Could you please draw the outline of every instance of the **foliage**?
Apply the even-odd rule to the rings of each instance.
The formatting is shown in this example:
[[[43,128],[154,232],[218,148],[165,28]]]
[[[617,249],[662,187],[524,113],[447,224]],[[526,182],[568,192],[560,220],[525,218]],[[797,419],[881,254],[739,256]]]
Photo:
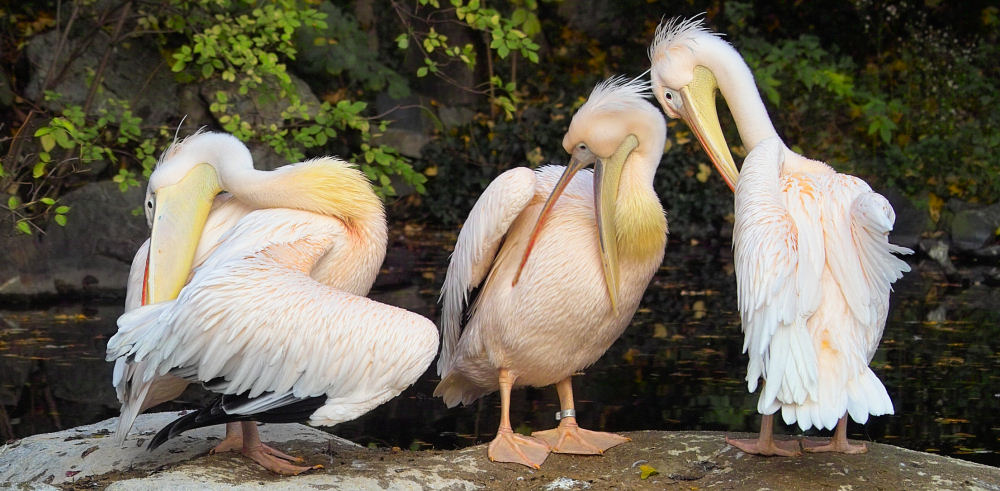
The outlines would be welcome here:
[[[4,8],[0,23],[0,111],[10,123],[0,141],[0,206],[8,205],[11,225],[36,232],[49,221],[66,222],[61,195],[90,180],[113,178],[123,187],[138,185],[173,135],[179,112],[169,121],[149,120],[129,98],[104,88],[104,65],[85,73],[91,92],[85,101],[50,95],[46,101],[26,100],[23,54],[29,41],[52,30],[73,39],[109,39],[108,52],[135,42],[156,48],[178,83],[204,101],[211,125],[269,147],[285,161],[332,153],[355,160],[384,195],[393,196],[402,186],[429,193],[399,201],[408,216],[454,224],[462,220],[481,190],[500,172],[513,166],[563,162],[561,138],[573,111],[597,81],[613,74],[638,74],[649,67],[645,49],[661,16],[706,14],[707,25],[725,34],[750,63],[777,129],[795,149],[867,179],[877,189],[896,188],[928,206],[932,214],[950,197],[989,203],[1000,199],[1000,181],[982,178],[999,168],[1000,112],[985,110],[1000,104],[1000,23],[996,6],[976,0],[961,8],[938,2],[817,1],[801,4],[697,0],[679,3],[656,0],[602,2],[597,10],[535,0],[485,3],[481,0],[360,0],[352,2],[307,0],[170,0],[166,3],[135,0],[126,3],[74,2],[57,12],[55,2],[27,2]],[[673,232],[696,238],[716,234],[728,227],[731,200],[685,125],[670,124],[668,148],[654,183],[669,213]],[[388,124],[394,118],[396,127],[431,137],[420,152],[404,155],[392,147]],[[443,109],[459,108],[474,116],[455,123],[443,117]]]
[[[361,114],[367,107],[367,102],[344,99],[313,104],[305,99],[302,92],[292,79],[285,60],[295,61],[298,50],[293,41],[299,28],[307,28],[314,33],[313,43],[329,41],[318,34],[327,31],[326,14],[293,0],[262,3],[236,15],[231,11],[241,5],[238,1],[192,2],[175,0],[175,10],[161,20],[151,13],[145,19],[150,29],[161,25],[184,34],[189,41],[182,44],[174,51],[172,69],[183,80],[204,82],[221,80],[225,90],[217,90],[210,108],[223,129],[246,141],[262,140],[289,161],[301,161],[307,154],[326,147],[329,141],[348,131],[357,139],[357,150],[350,156],[375,183],[377,191],[384,195],[396,195],[389,176],[399,175],[419,191],[423,190],[424,175],[413,172],[408,160],[391,147],[374,143],[374,139],[386,128],[385,121],[374,125]],[[254,97],[266,102],[278,102],[283,108],[277,121],[250,122],[245,105],[231,103],[230,92],[234,88],[237,95],[245,96],[253,92]],[[379,79],[368,78],[369,85],[378,87]]]
[[[752,68],[762,93],[772,107],[771,112],[788,142],[807,147],[805,154],[827,160],[840,170],[866,176],[879,186],[894,187],[914,196],[927,191],[933,197],[956,197],[974,201],[993,202],[1000,198],[1000,182],[980,178],[1000,167],[1000,115],[982,108],[1000,105],[1000,83],[995,62],[1000,53],[995,41],[998,34],[996,25],[984,25],[988,36],[962,41],[951,30],[932,26],[923,11],[902,12],[908,3],[858,3],[858,14],[869,21],[863,27],[869,35],[879,38],[891,23],[882,17],[902,18],[893,29],[900,41],[884,45],[861,60],[837,54],[837,45],[824,47],[816,35],[803,34],[796,38],[769,41],[755,26],[760,24],[746,4],[731,4],[728,11],[734,42]],[[983,22],[989,22],[988,7],[984,12]]]
[[[541,30],[536,12],[538,5],[536,0],[524,0],[511,2],[514,8],[509,17],[496,9],[486,7],[480,0],[449,0],[450,6],[442,9],[440,0],[418,0],[418,6],[411,10],[400,3],[392,3],[406,31],[395,38],[395,42],[400,50],[406,50],[412,46],[418,50],[422,57],[422,65],[416,71],[417,77],[435,76],[446,83],[479,93],[488,94],[493,107],[503,110],[506,119],[510,120],[514,115],[519,100],[516,94],[516,82],[507,81],[494,71],[491,55],[487,55],[488,67],[488,81],[475,87],[465,87],[451,76],[446,69],[455,64],[460,64],[470,71],[475,71],[477,64],[476,46],[471,41],[460,45],[454,44],[435,26],[444,23],[437,18],[451,13],[466,26],[476,31],[489,35],[489,47],[502,60],[515,53],[535,64],[539,62],[539,45],[530,38]],[[425,31],[419,26],[428,26]]]

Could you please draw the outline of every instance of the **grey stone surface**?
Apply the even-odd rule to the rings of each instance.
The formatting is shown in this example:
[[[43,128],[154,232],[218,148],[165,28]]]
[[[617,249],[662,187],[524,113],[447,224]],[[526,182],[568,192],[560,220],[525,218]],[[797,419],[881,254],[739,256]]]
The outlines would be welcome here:
[[[44,34],[32,37],[25,51],[32,68],[32,76],[25,89],[26,96],[33,101],[43,101],[43,91],[47,89],[61,94],[60,100],[43,102],[47,109],[59,110],[66,104],[83,104],[86,99],[92,77],[106,51],[110,48],[114,50],[101,78],[101,86],[95,97],[92,112],[106,106],[108,100],[115,99],[129,101],[133,114],[155,124],[180,118],[175,105],[162,102],[178,99],[178,87],[167,63],[163,63],[163,56],[147,43],[122,42],[113,47],[109,45],[109,36],[94,27],[77,23],[81,34],[93,29],[89,36],[71,36],[61,53],[55,53],[62,30],[54,29]],[[61,61],[55,65],[60,70],[66,65],[65,71],[49,76],[55,55],[62,61],[72,57],[71,63]]]
[[[970,252],[991,245],[996,239],[996,232],[1000,225],[1000,202],[986,207],[960,210],[956,212],[951,222],[951,231],[952,243],[955,249],[962,252]]]
[[[0,482],[9,484],[30,483],[60,484],[76,481],[85,477],[126,470],[152,473],[158,469],[183,462],[204,454],[222,438],[224,428],[220,426],[191,430],[169,441],[153,452],[146,451],[145,445],[156,431],[183,414],[178,412],[164,412],[140,415],[123,448],[114,444],[111,433],[117,420],[113,418],[97,423],[58,432],[32,436],[0,447]],[[261,426],[261,439],[295,453],[295,449],[307,444],[328,446],[332,448],[350,448],[356,444],[316,429],[296,424],[277,424]]]
[[[894,189],[887,189],[880,193],[890,202],[896,216],[892,232],[890,234],[890,243],[917,250],[922,234],[932,227],[927,211],[917,207],[914,202],[900,192]]]
[[[31,437],[0,449],[0,482],[37,489],[47,484],[119,490],[148,489],[336,489],[455,489],[905,489],[910,490],[965,489],[1000,490],[1000,468],[869,442],[866,455],[808,454],[793,458],[749,456],[727,444],[722,433],[642,431],[625,433],[633,440],[597,456],[551,454],[538,471],[516,464],[491,463],[487,458],[485,444],[452,451],[410,451],[364,448],[302,425],[262,425],[263,440],[322,468],[292,478],[273,475],[238,454],[206,455],[222,428],[197,429],[150,453],[136,446],[176,415],[172,412],[140,416],[139,429],[124,448],[115,447],[105,433],[115,420],[52,434]],[[643,465],[656,471],[643,479]]]
[[[64,196],[59,203],[71,206],[66,227],[51,224],[45,234],[21,235],[10,230],[0,231],[0,247],[4,252],[4,261],[0,261],[0,295],[75,294],[123,294],[132,257],[148,233],[144,215],[132,213],[140,207],[144,196],[144,187],[132,188],[122,194],[116,183],[105,181],[89,184]]]

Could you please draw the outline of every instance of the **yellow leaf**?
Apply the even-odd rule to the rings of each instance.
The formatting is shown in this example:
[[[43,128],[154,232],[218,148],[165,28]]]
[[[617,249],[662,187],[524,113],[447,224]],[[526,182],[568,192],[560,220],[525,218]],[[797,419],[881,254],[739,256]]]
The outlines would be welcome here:
[[[691,132],[683,130],[679,130],[674,133],[674,139],[679,145],[683,145],[691,141]]]
[[[705,183],[711,175],[712,171],[711,167],[703,163],[698,163],[698,171],[696,177],[699,182]]]
[[[637,348],[631,348],[622,355],[622,359],[626,361],[630,365],[634,364],[635,360],[635,357],[641,353]]]
[[[944,204],[944,200],[933,193],[929,193],[928,200],[928,211],[931,218],[933,222],[937,223],[940,218],[941,210]]]
[[[537,146],[526,154],[526,160],[534,167],[539,165],[544,161],[544,157],[542,154],[541,147]]]
[[[659,474],[658,472],[654,467],[644,464],[639,467],[641,473],[640,478],[644,480],[649,478],[650,476]]]
[[[430,166],[424,170],[424,174],[429,177],[433,177],[438,175],[438,168],[435,166]]]

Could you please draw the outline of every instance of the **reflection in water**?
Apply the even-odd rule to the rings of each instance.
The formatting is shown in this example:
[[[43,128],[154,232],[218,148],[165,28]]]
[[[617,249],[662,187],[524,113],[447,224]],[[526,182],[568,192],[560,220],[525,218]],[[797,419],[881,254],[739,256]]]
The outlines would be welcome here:
[[[599,362],[574,379],[578,416],[583,427],[614,431],[647,429],[757,431],[756,394],[746,393],[744,354],[735,303],[735,284],[728,244],[696,245],[670,243],[663,267],[654,279],[629,329]],[[887,387],[895,405],[896,415],[872,418],[867,425],[850,424],[850,438],[888,443],[1000,466],[1000,312],[1000,290],[979,286],[964,288],[949,284],[930,266],[906,275],[896,286],[885,335],[872,365]],[[71,304],[40,311],[0,311],[0,437],[7,439],[88,423],[117,415],[117,404],[110,382],[112,365],[102,360],[106,339],[113,333],[120,306]],[[455,448],[491,440],[499,418],[498,398],[495,393],[469,406],[449,410],[430,395],[438,379],[432,366],[414,387],[360,419],[336,426],[332,432],[363,444],[412,448]],[[437,289],[442,281],[453,234],[439,233],[407,238],[394,248],[373,297],[437,318]],[[558,402],[554,388],[515,390],[512,399],[511,422],[522,431],[554,427]],[[193,402],[205,394],[190,389],[182,398]],[[785,428],[786,433],[798,433],[797,428]]]

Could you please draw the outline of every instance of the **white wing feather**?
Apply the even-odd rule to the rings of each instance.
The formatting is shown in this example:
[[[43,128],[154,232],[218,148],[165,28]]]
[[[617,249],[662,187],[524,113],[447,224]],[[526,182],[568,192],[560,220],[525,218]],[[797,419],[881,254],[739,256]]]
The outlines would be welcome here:
[[[745,336],[744,351],[749,353],[747,382],[750,392],[756,390],[758,379],[764,377],[766,384],[757,407],[763,414],[773,414],[780,406],[776,398],[788,403],[801,402],[815,395],[817,377],[816,356],[806,325],[807,318],[816,308],[820,297],[819,286],[823,262],[822,236],[810,225],[809,202],[787,203],[778,184],[795,185],[778,179],[784,148],[779,139],[771,139],[758,144],[747,157],[736,187],[734,238],[734,253],[738,290],[738,304]],[[807,193],[801,199],[810,201],[813,197]]]
[[[349,411],[326,408],[316,411],[311,422],[330,425],[358,415],[411,385],[430,363],[437,348],[437,331],[431,322],[419,315],[325,286],[308,277],[308,270],[333,242],[311,223],[299,222],[288,227],[298,233],[272,235],[289,241],[273,244],[250,255],[234,253],[221,247],[199,268],[176,300],[139,308],[119,318],[120,332],[109,341],[109,357],[131,357],[146,370],[137,376],[146,381],[170,373],[183,373],[203,382],[225,379],[212,388],[223,393],[250,392],[251,397],[270,392],[265,400],[257,401],[256,406],[327,394],[329,407],[332,401],[355,406]],[[253,231],[242,223],[234,229],[234,236]],[[238,236],[225,243],[242,243]]]
[[[440,297],[443,304],[441,321],[442,339],[442,348],[437,370],[439,375],[448,374],[459,338],[463,313],[468,303],[468,293],[480,284],[489,272],[498,249],[511,224],[530,202],[535,193],[536,173],[528,168],[521,167],[506,171],[495,179],[477,200],[459,234],[442,288]]]
[[[830,267],[853,314],[864,329],[863,342],[867,357],[860,362],[867,366],[880,340],[888,311],[891,284],[900,278],[904,272],[910,271],[909,265],[892,254],[912,254],[912,250],[888,243],[888,235],[894,224],[895,214],[887,200],[882,196],[872,191],[864,181],[850,175],[838,174],[828,178],[827,189],[830,196],[824,216],[831,216],[826,226],[827,248]]]

